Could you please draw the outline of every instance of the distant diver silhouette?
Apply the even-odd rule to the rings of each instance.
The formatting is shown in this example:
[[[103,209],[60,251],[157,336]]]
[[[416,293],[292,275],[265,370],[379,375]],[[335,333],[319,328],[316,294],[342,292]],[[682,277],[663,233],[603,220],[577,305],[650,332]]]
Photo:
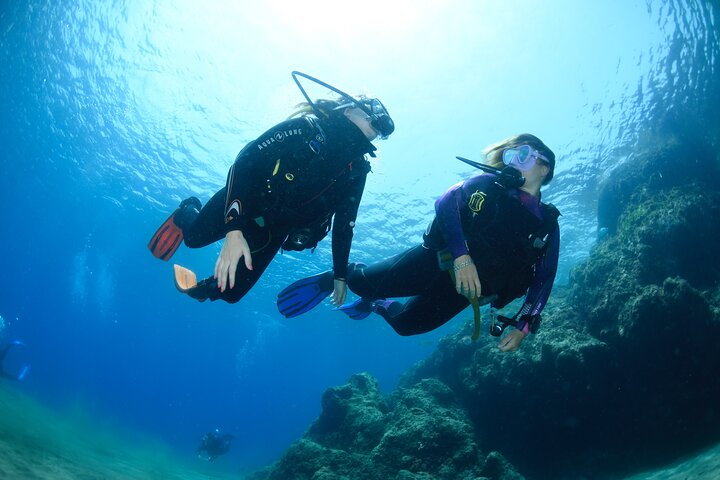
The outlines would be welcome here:
[[[214,429],[204,435],[198,448],[198,458],[204,459],[212,463],[217,457],[226,453],[229,451],[231,442],[235,437],[229,434],[221,434],[219,429]]]
[[[30,365],[26,363],[20,363],[16,371],[11,372],[6,368],[5,361],[7,355],[13,347],[20,346],[26,346],[22,341],[14,340],[0,350],[0,377],[16,380],[22,380],[27,374],[30,368]]]

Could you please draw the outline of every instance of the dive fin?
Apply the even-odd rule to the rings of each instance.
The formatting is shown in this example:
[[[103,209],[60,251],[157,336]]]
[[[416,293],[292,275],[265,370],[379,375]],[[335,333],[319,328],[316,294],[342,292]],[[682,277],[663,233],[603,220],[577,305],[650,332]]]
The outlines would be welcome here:
[[[188,269],[179,265],[175,264],[174,267],[175,285],[178,290],[183,293],[187,293],[188,291],[197,286],[197,277],[195,273]]]
[[[361,298],[353,302],[342,305],[333,309],[335,311],[340,311],[344,313],[354,320],[361,320],[369,316],[372,311],[372,300],[363,298]]]
[[[159,228],[155,233],[148,244],[148,248],[155,257],[165,261],[169,260],[179,247],[183,239],[183,234],[181,229],[175,224],[175,216],[180,209],[176,209]]]
[[[203,302],[208,299],[215,300],[220,297],[217,281],[212,276],[198,282],[195,273],[189,269],[174,263],[174,282],[177,290],[196,300]]]
[[[327,271],[322,273],[296,281],[284,289],[278,294],[277,305],[279,312],[287,318],[293,318],[312,309],[330,294],[334,289],[334,277],[332,271]]]

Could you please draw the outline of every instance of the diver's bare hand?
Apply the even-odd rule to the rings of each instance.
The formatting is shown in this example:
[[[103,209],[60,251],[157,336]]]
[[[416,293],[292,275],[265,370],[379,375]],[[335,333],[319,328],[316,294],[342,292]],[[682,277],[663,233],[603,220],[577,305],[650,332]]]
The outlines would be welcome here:
[[[472,262],[471,256],[466,254],[460,256],[454,260],[456,291],[461,295],[471,298],[479,298],[481,295],[481,285],[476,267]]]
[[[218,286],[221,292],[224,292],[228,284],[230,289],[234,288],[236,271],[240,259],[244,257],[245,265],[248,270],[252,270],[252,263],[251,252],[248,244],[240,230],[235,230],[227,233],[219,256],[215,266],[214,277],[218,282]]]
[[[330,298],[332,302],[335,306],[341,306],[345,301],[347,293],[347,285],[345,280],[334,279],[334,290]]]
[[[504,352],[509,352],[517,350],[527,334],[519,330],[513,330],[503,337],[499,343],[498,346],[499,349]]]

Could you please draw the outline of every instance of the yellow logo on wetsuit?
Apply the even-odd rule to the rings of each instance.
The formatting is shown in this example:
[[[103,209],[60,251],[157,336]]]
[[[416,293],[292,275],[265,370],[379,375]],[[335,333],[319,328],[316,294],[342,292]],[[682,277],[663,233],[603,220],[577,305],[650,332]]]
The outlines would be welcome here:
[[[476,192],[472,194],[468,202],[468,206],[471,211],[477,214],[481,210],[484,202],[487,195],[485,192],[476,191]]]

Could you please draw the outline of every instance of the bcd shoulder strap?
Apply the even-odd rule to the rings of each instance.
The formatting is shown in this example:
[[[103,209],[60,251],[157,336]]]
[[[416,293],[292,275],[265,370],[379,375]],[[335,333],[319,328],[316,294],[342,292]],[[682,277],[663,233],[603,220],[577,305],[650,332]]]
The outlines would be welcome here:
[[[532,248],[543,248],[546,244],[548,236],[557,228],[559,215],[561,215],[558,209],[552,204],[546,204],[542,203],[543,219],[541,226],[531,235]]]

